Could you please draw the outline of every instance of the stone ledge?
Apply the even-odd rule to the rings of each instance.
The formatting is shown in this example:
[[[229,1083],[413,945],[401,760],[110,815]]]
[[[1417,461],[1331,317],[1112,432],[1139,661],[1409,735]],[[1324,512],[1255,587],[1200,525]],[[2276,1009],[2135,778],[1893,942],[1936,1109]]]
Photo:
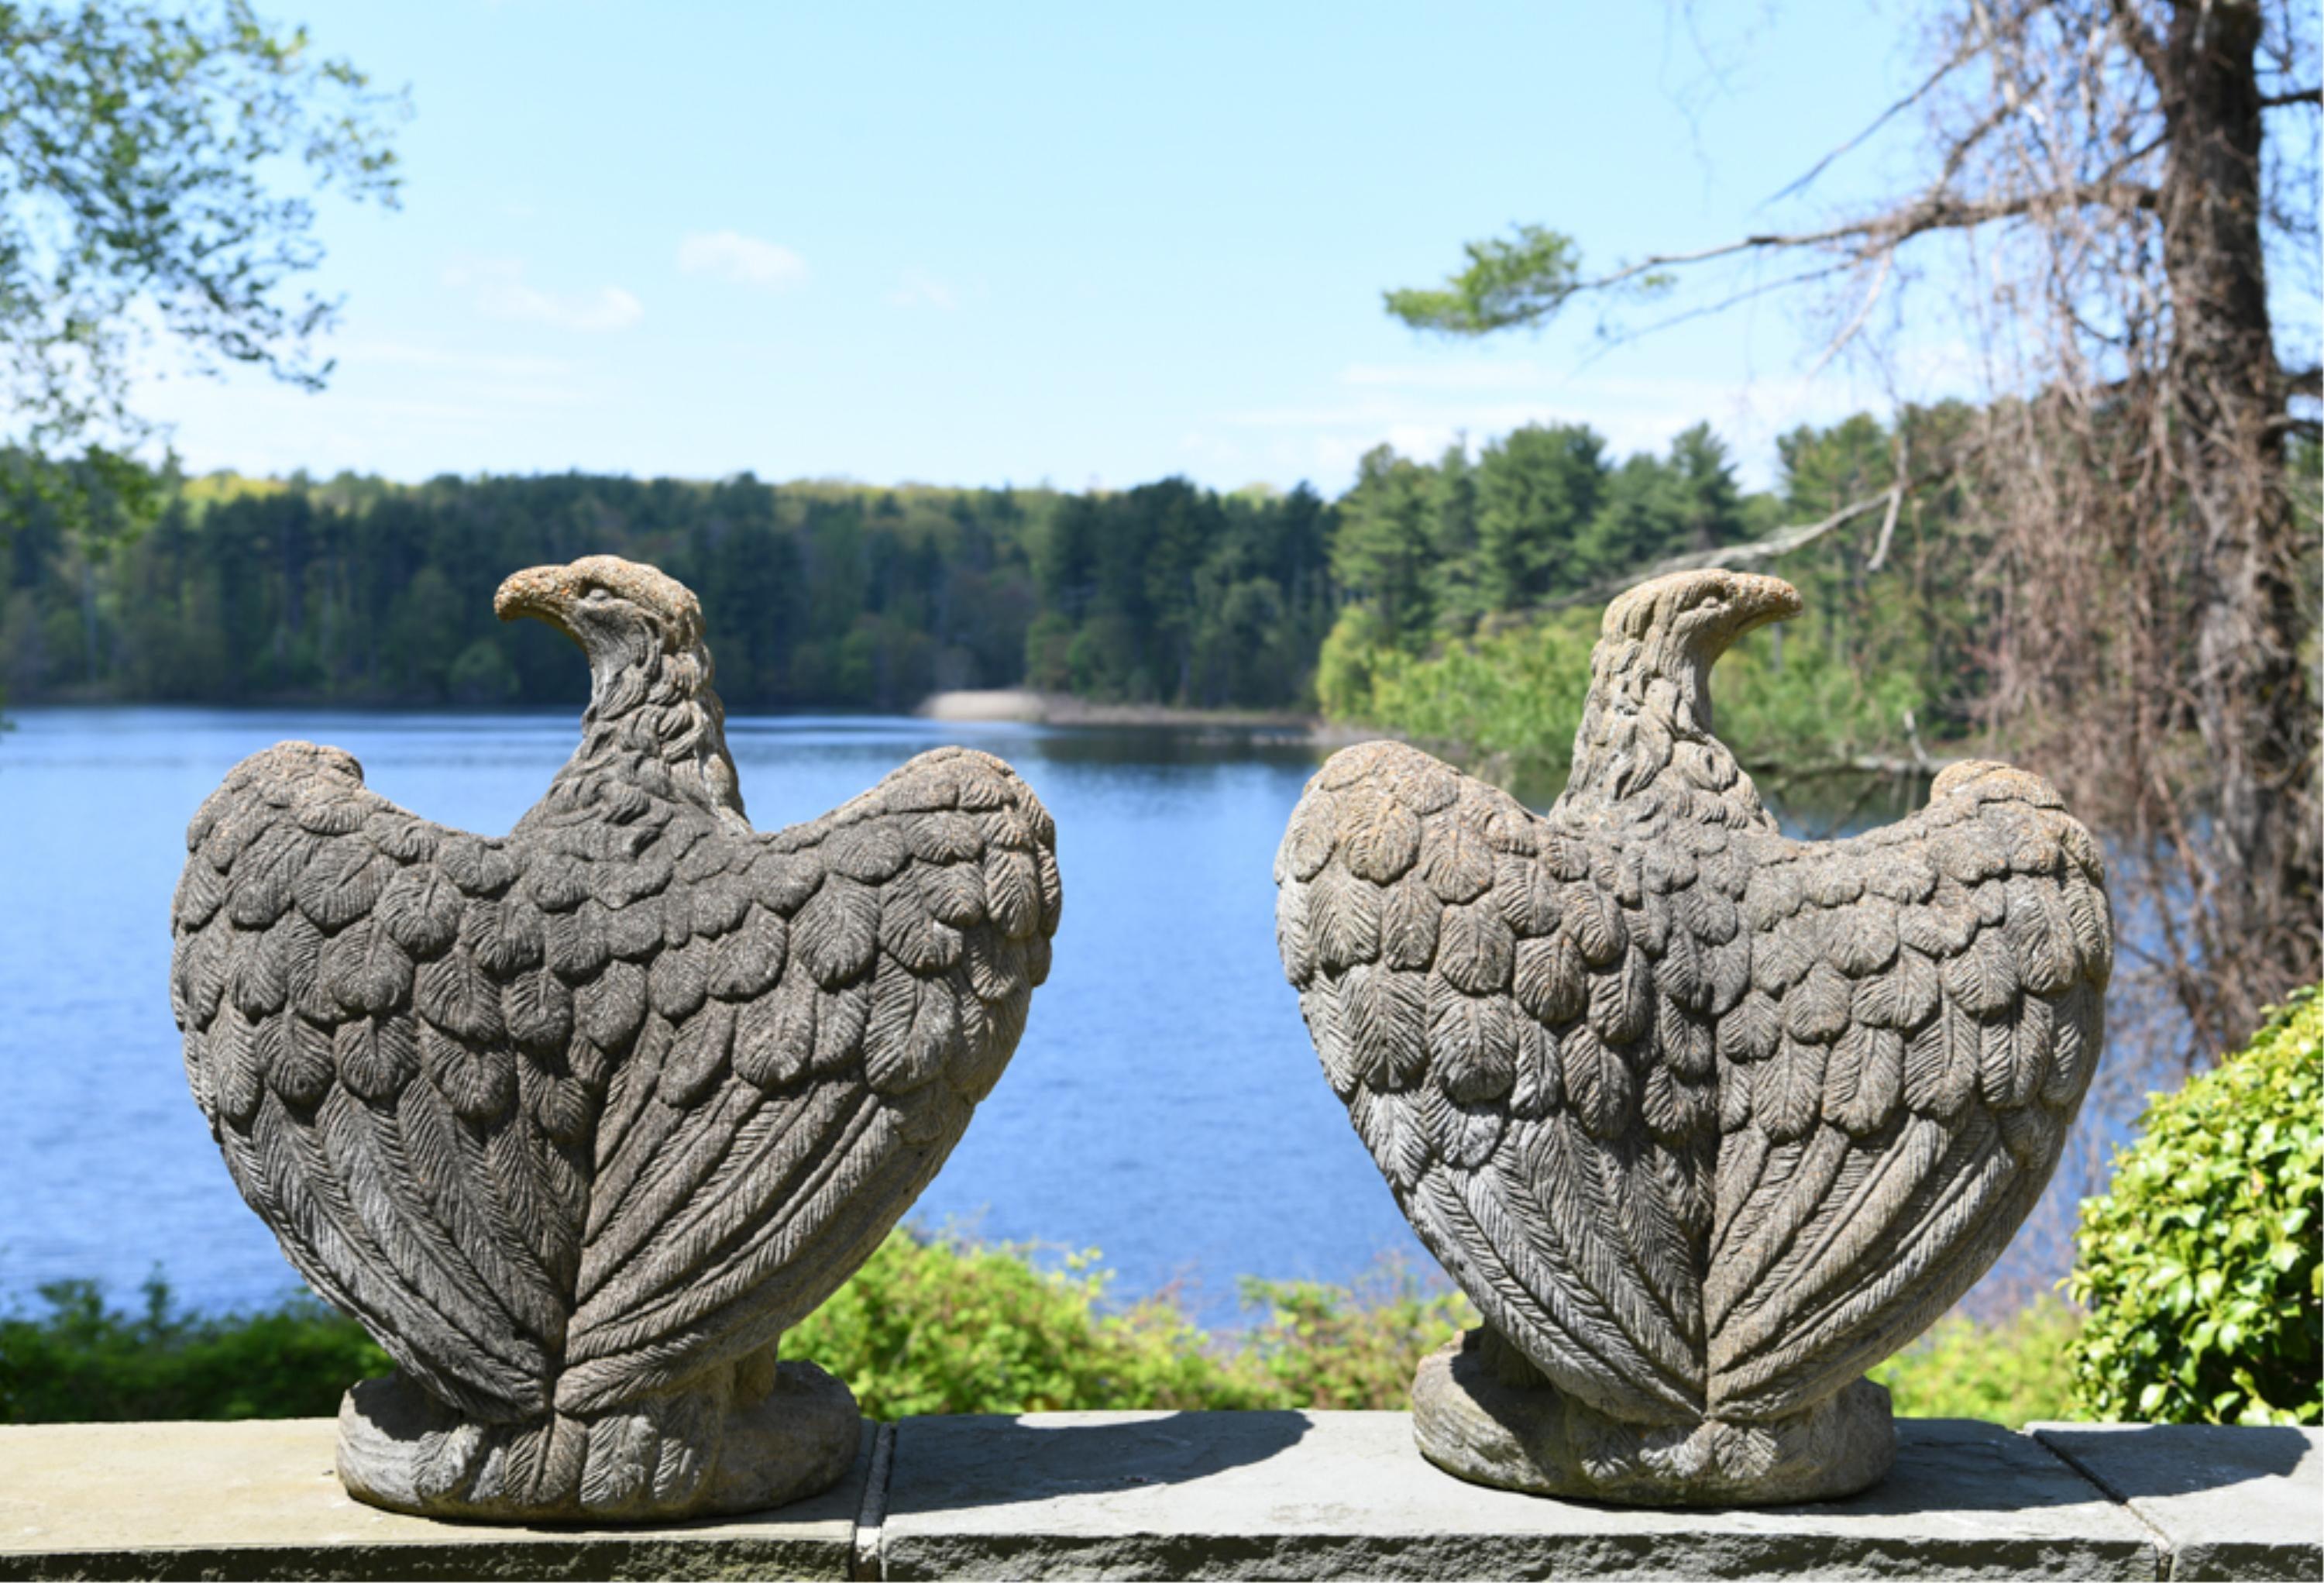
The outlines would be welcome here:
[[[2187,1425],[2134,1426],[2041,1423],[2031,1426],[2032,1433],[2158,1532],[2172,1559],[2171,1578],[2324,1578],[2324,1429]]]
[[[509,1529],[442,1523],[379,1512],[348,1500],[332,1472],[335,1425],[324,1420],[232,1424],[163,1423],[0,1428],[0,1578],[761,1577],[1607,1577],[1748,1575],[2135,1578],[2324,1577],[2324,1440],[2315,1431],[2052,1425],[2023,1436],[1965,1420],[1902,1422],[1895,1472],[1879,1487],[1843,1501],[1758,1510],[1645,1511],[1525,1497],[1463,1484],[1420,1460],[1401,1412],[1078,1413],[910,1420],[867,1437],[845,1485],[807,1504],[750,1519],[637,1528]]]
[[[1259,1412],[1241,1414],[1077,1414],[908,1420],[899,1426],[881,1549],[887,1578],[951,1577],[1683,1577],[1936,1575],[2155,1578],[2158,1550],[2144,1526],[2035,1441],[1991,1425],[1949,1420],[1901,1424],[1895,1473],[1876,1489],[1841,1501],[1765,1509],[1646,1510],[1535,1497],[1468,1485],[1420,1460],[1403,1412]]]
[[[648,1527],[529,1528],[457,1523],[388,1513],[352,1501],[335,1475],[336,1420],[221,1423],[167,1422],[0,1427],[0,1578],[434,1578],[849,1577],[856,1515],[862,1504],[873,1437],[868,1428],[852,1476],[826,1495],[762,1515]]]

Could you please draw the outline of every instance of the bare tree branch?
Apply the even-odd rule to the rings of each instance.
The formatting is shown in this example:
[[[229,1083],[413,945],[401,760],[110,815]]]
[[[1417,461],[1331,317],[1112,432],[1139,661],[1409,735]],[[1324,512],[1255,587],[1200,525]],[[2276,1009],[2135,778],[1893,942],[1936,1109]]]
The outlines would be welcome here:
[[[2110,0],[2112,14],[2127,48],[2158,86],[2167,80],[2170,75],[2170,65],[2164,47],[2135,9],[2135,0]]]
[[[1891,487],[1853,502],[1815,523],[1783,526],[1757,540],[1666,558],[1644,569],[1634,569],[1580,591],[1541,603],[1535,608],[1541,613],[1605,603],[1636,583],[1682,570],[1753,565],[1791,554],[1880,505],[1898,500],[1907,485],[1903,480]]]
[[[1897,116],[1923,101],[1955,70],[1978,57],[1981,51],[1974,43],[1960,46],[1911,91],[1892,103],[1860,131],[1821,157],[1805,172],[1764,201],[1762,208],[1803,192],[1830,166],[1860,145]]]
[[[1566,296],[1606,291],[1655,272],[1757,252],[1797,250],[1848,242],[1863,243],[1859,256],[1868,262],[1905,241],[1930,232],[1971,228],[2000,220],[2093,208],[2126,212],[2154,213],[2160,203],[2159,190],[2146,184],[2118,180],[2075,182],[2058,188],[1976,201],[1946,192],[1934,193],[1896,209],[1815,231],[1754,234],[1727,244],[1688,252],[1655,255],[1572,286]]]
[[[1806,378],[1812,380],[1862,329],[1886,283],[1894,265],[1895,255],[1894,248],[1881,251],[1874,277],[1855,313],[1826,347],[1809,370]]]
[[[1571,240],[1536,226],[1493,249],[1471,245],[1470,272],[1393,310],[1408,323],[1471,335],[1551,318],[1585,292],[1617,301],[1684,277],[1693,301],[1808,263],[1831,282],[1832,336],[1812,370],[1875,338],[1879,308],[1915,283],[1895,255],[1916,238],[1950,236],[1963,267],[1948,277],[1963,319],[1941,338],[1970,352],[1984,400],[1900,413],[1931,492],[1898,452],[1886,487],[1757,541],[1664,561],[1650,571],[1772,561],[1798,551],[1821,572],[1904,569],[1924,590],[1945,675],[1961,679],[1946,706],[2043,765],[2121,842],[2126,903],[2158,921],[2140,991],[2184,1017],[2174,1062],[2234,1041],[2287,986],[2323,972],[2314,923],[2324,873],[2316,782],[2320,712],[2312,671],[2314,533],[2303,516],[2324,379],[2300,332],[2271,310],[2277,257],[2312,273],[2318,225],[2313,139],[2262,111],[2324,106],[2312,4],[2286,0],[1924,0],[1935,25],[1909,91],[1776,196],[1794,197],[1906,113],[1927,118],[1919,190],[1690,251],[1667,251],[1584,278]],[[1835,538],[1880,511],[1877,531]],[[1600,600],[1605,586],[1545,607]],[[1908,492],[1915,523],[1898,532]]]
[[[1784,276],[1775,280],[1757,282],[1711,302],[1702,304],[1632,329],[1616,330],[1600,329],[1601,345],[1575,365],[1577,370],[1588,367],[1614,349],[1682,323],[1719,314],[1748,301],[1845,273],[1846,264],[1830,264]]]
[[[1889,493],[1887,506],[1875,548],[1866,565],[1867,573],[1877,573],[1885,566],[1904,496],[1909,474],[1906,428],[1901,421],[1895,426],[1893,474],[1895,481]]]

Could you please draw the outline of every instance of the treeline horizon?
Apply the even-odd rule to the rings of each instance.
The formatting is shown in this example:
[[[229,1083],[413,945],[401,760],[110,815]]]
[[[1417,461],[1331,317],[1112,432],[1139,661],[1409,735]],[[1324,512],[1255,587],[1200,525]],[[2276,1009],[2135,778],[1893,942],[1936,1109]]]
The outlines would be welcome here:
[[[570,704],[586,696],[586,678],[567,644],[536,624],[496,622],[490,596],[510,571],[603,551],[650,561],[701,596],[721,694],[732,708],[904,708],[941,690],[1025,687],[1102,699],[1200,708],[1314,708],[1318,662],[1335,626],[1410,650],[1461,638],[1670,554],[1752,539],[1787,519],[1793,458],[1826,449],[1849,425],[1786,437],[1784,485],[1759,494],[1739,488],[1729,453],[1706,424],[1688,429],[1665,451],[1617,458],[1586,425],[1536,425],[1428,460],[1377,447],[1335,500],[1311,489],[1215,491],[1177,477],[1117,491],[762,482],[748,474],[710,483],[583,474],[443,477],[411,486],[345,473],[329,480],[161,476],[138,531],[88,531],[30,487],[0,495],[0,685],[12,703],[109,701],[465,706]]]

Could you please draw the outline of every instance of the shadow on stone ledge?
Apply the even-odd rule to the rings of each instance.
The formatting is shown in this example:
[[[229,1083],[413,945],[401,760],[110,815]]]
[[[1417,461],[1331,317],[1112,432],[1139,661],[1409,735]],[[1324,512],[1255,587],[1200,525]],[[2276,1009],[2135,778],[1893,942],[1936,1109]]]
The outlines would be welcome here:
[[[2314,1453],[2313,1431],[2288,1426],[2246,1426],[2216,1424],[2087,1426],[2045,1423],[2031,1426],[2040,1440],[2094,1478],[2117,1500],[2131,1501],[2193,1495],[2267,1477],[2292,1478],[2304,1458]]]
[[[889,1514],[892,1517],[988,1504],[1013,1504],[1071,1495],[1098,1495],[1139,1488],[1185,1484],[1267,1459],[1296,1445],[1308,1430],[1306,1415],[1286,1410],[1240,1412],[1052,1413],[1033,1416],[972,1415],[912,1419],[898,1442]]]
[[[2088,1504],[2099,1499],[2099,1492],[2032,1438],[1982,1421],[1965,1419],[1898,1420],[1896,1455],[1891,1472],[1880,1484],[1844,1499],[1772,1508],[1802,1514],[1826,1513],[1868,1516],[1902,1516],[1931,1512],[2007,1514]]]

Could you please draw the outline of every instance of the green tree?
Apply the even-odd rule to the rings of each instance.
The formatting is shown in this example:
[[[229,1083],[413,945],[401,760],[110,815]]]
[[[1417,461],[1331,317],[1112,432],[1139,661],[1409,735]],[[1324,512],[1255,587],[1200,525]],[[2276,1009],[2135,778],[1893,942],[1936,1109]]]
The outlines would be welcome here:
[[[2145,977],[2173,996],[2206,1045],[2227,1044],[2324,963],[2315,922],[2324,886],[2324,819],[2318,811],[2315,523],[2301,517],[2294,439],[2318,433],[2313,404],[2324,388],[2304,312],[2275,323],[2284,295],[2270,269],[2316,256],[2319,32],[2311,8],[2248,0],[1922,0],[1923,72],[1879,117],[1782,190],[1788,199],[1906,112],[1923,122],[1917,171],[1903,165],[1895,190],[1791,230],[1769,224],[1729,243],[1585,271],[1574,240],[1541,225],[1464,246],[1462,264],[1440,287],[1388,292],[1388,311],[1416,327],[1462,337],[1548,322],[1585,297],[1605,307],[1700,282],[1704,311],[1761,294],[1738,272],[1780,268],[1846,292],[1820,367],[1859,336],[1913,319],[1896,305],[1918,281],[1943,277],[1987,389],[1973,421],[1943,450],[1916,449],[1913,482],[1965,496],[1996,537],[1997,553],[1957,556],[1943,575],[1990,589],[1992,666],[1969,712],[2039,733],[2070,798],[2141,834],[2143,905],[2180,918]]]
[[[1338,720],[1375,721],[1378,717],[1371,706],[1379,670],[1394,650],[1392,636],[1378,614],[1369,604],[1352,603],[1342,609],[1318,653],[1314,686],[1318,706],[1326,717]]]
[[[1869,1372],[1868,1378],[1890,1389],[1893,1410],[1898,1418],[1971,1418],[2017,1430],[2031,1421],[2074,1417],[2070,1351],[2081,1322],[2077,1310],[2046,1294],[2002,1322],[1983,1325],[1958,1311],[1942,1318],[1923,1337]]]
[[[1488,608],[1509,612],[1581,584],[1577,541],[1596,511],[1606,477],[1603,440],[1583,424],[1521,427],[1486,448],[1479,469],[1479,543]]]
[[[1707,424],[1696,424],[1674,438],[1667,458],[1635,455],[1608,477],[1598,497],[1600,509],[1583,532],[1578,561],[1585,575],[1573,579],[1578,587],[1624,576],[1664,557],[1713,550],[1745,537],[1745,511],[1729,452]]]
[[[1026,627],[1023,681],[1028,688],[1047,691],[1066,691],[1071,686],[1070,653],[1074,625],[1062,614],[1053,610],[1041,613]]]
[[[1741,496],[1729,450],[1706,422],[1700,422],[1681,432],[1673,441],[1669,463],[1673,476],[1674,519],[1669,548],[1683,552],[1705,552],[1738,542],[1743,532]]]
[[[153,531],[139,542],[83,543],[49,503],[28,492],[0,567],[0,657],[28,694],[154,698],[576,702],[584,680],[553,634],[503,626],[491,616],[491,591],[511,569],[603,550],[655,562],[697,588],[716,649],[721,694],[740,708],[814,704],[904,708],[935,689],[1031,683],[1105,696],[1260,708],[1304,702],[1337,595],[1327,565],[1335,512],[1311,490],[1224,497],[1176,479],[1117,495],[763,483],[750,477],[705,484],[569,475],[390,485],[375,479],[253,480],[226,476],[176,481]]]
[[[1417,645],[1424,641],[1433,624],[1434,612],[1429,584],[1432,541],[1428,469],[1380,445],[1360,460],[1357,482],[1342,504],[1339,530],[1333,542],[1332,567],[1338,582],[1354,597],[1370,602],[1393,641]]]
[[[1645,452],[1629,457],[1608,473],[1599,495],[1597,509],[1579,535],[1574,558],[1576,585],[1588,586],[1616,579],[1646,565],[1663,552],[1673,538],[1678,515],[1669,470],[1661,459]]]
[[[1125,1306],[1108,1300],[1111,1277],[1093,1252],[1037,1261],[1030,1246],[982,1245],[902,1228],[891,1234],[843,1287],[783,1338],[784,1356],[811,1360],[844,1379],[869,1415],[891,1421],[908,1414],[1093,1410],[1391,1409],[1403,1405],[1417,1361],[1477,1319],[1468,1301],[1433,1274],[1424,1280],[1388,1261],[1347,1285],[1244,1280],[1240,1295],[1255,1318],[1248,1328],[1219,1335],[1200,1330],[1167,1291]],[[94,1284],[71,1281],[43,1286],[37,1316],[0,1310],[0,1422],[313,1417],[332,1413],[349,1384],[388,1372],[392,1362],[355,1322],[302,1294],[268,1311],[211,1316],[184,1312],[158,1276],[147,1282],[141,1312],[108,1310]]]
[[[1182,702],[1192,700],[1192,674],[1202,606],[1199,572],[1223,532],[1223,514],[1217,496],[1179,477],[1131,489],[1124,505],[1138,518],[1137,538],[1144,543],[1142,608],[1148,615],[1150,687],[1159,695]]]
[[[177,13],[135,0],[85,0],[84,5],[0,5],[0,320],[17,441],[40,456],[88,446],[133,448],[150,430],[131,410],[132,368],[152,323],[200,366],[252,364],[301,387],[318,387],[330,369],[314,347],[337,305],[293,283],[320,260],[308,187],[394,204],[398,180],[388,133],[401,107],[345,60],[317,57],[304,29],[281,30],[236,0]]]
[[[252,365],[300,388],[319,388],[330,369],[315,349],[337,304],[294,284],[320,261],[310,190],[395,204],[398,181],[389,132],[401,107],[342,60],[317,58],[304,32],[265,23],[241,0],[172,12],[140,0],[83,0],[78,5],[0,4],[0,381],[9,416],[0,421],[0,478],[19,510],[0,505],[0,541],[23,526],[22,501],[36,495],[93,560],[96,542],[137,531],[159,510],[165,480],[138,458],[157,430],[133,409],[133,370],[162,340],[199,371]]]
[[[1448,447],[1434,468],[1428,488],[1431,567],[1428,576],[1429,595],[1439,630],[1453,637],[1466,636],[1495,606],[1480,543],[1478,468],[1470,462],[1464,440]]]

